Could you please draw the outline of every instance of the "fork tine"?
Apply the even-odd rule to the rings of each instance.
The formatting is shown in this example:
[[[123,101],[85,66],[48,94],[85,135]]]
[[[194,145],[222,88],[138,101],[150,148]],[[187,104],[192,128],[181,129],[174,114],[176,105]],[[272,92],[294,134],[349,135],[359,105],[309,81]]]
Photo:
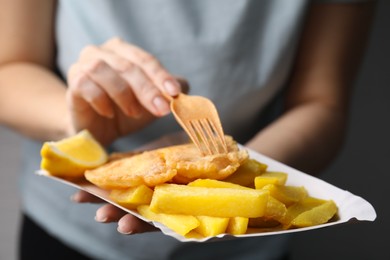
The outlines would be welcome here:
[[[218,124],[216,125],[214,121],[210,120],[208,120],[209,123],[213,131],[218,138],[220,142],[224,153],[228,153],[228,151],[222,128]]]
[[[207,153],[204,148],[199,139],[199,137],[197,134],[198,130],[195,127],[191,121],[188,121],[185,125],[188,133],[191,139],[200,151],[201,151],[202,155],[206,155]]]
[[[218,152],[219,154],[219,147],[216,141],[215,136],[215,130],[214,132],[210,124],[210,120],[209,120],[206,118],[199,120],[200,124],[202,127],[206,135],[207,135],[206,139],[207,141],[207,145],[210,146],[210,150],[211,149],[211,145],[213,146],[217,154]]]
[[[205,137],[205,133],[204,130],[203,130],[199,120],[191,120],[190,122],[191,124],[194,128],[197,135],[196,136],[203,144],[202,149],[203,147],[203,151],[206,150],[207,150],[207,152],[206,154],[212,155],[213,153],[211,149],[210,145],[207,139],[208,139],[206,135]],[[204,149],[205,148],[207,149]]]
[[[181,93],[176,98],[168,97],[171,101],[171,109],[178,123],[180,124],[203,155],[209,154],[228,153],[228,151],[223,130],[218,113],[215,106],[210,99],[200,96],[191,96]],[[198,109],[193,109],[195,107]]]
[[[189,123],[191,131],[190,132],[196,141],[194,141],[198,148],[203,154],[203,155],[207,154],[211,155],[225,152],[226,153],[228,152],[225,140],[223,134],[221,136],[220,132],[213,121],[207,118],[202,118],[204,119],[190,120]]]

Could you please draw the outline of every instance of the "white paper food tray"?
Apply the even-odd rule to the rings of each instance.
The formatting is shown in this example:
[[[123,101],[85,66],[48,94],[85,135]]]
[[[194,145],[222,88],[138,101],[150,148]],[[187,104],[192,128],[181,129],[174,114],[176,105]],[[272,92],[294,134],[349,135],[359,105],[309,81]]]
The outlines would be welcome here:
[[[186,238],[174,232],[160,223],[148,220],[141,216],[136,211],[127,209],[110,200],[108,196],[108,192],[86,181],[78,181],[78,182],[66,180],[50,175],[45,170],[38,170],[36,174],[47,177],[88,192],[114,205],[139,218],[152,224],[159,229],[165,234],[183,242],[202,242],[211,240],[228,239],[244,237],[251,237],[275,235],[290,233],[299,232],[332,226],[348,222],[352,220],[365,221],[373,221],[377,218],[375,210],[371,204],[360,196],[355,195],[348,191],[343,190],[320,179],[304,173],[240,145],[240,149],[246,149],[249,153],[250,158],[255,159],[262,163],[268,165],[267,171],[279,171],[287,173],[288,177],[286,185],[300,186],[304,186],[307,190],[310,196],[327,200],[332,200],[337,204],[338,210],[338,219],[328,223],[310,227],[285,230],[273,230],[269,231],[263,230],[250,229],[247,234],[234,236],[229,234],[222,234],[215,237],[199,238]],[[167,138],[166,137],[153,142],[146,146],[142,147],[142,150],[165,146],[178,143],[178,139],[172,142],[171,137]]]

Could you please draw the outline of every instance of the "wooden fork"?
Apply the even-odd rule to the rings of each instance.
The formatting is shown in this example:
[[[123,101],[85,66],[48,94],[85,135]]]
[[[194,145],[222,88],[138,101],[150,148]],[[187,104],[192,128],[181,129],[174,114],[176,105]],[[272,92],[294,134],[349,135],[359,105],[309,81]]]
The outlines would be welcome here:
[[[203,155],[210,155],[224,153],[228,152],[223,130],[218,113],[214,104],[207,98],[199,96],[192,96],[180,93],[177,97],[170,97],[171,102],[170,103],[172,112],[178,122],[186,132]]]

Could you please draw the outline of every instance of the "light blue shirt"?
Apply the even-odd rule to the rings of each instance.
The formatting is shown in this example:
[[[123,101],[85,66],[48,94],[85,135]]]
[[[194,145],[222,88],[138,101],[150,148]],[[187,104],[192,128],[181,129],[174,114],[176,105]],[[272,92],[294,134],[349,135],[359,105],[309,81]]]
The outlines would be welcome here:
[[[80,51],[87,45],[93,44],[98,45],[116,36],[141,47],[157,57],[170,72],[188,79],[191,86],[191,94],[204,95],[213,100],[217,106],[226,133],[243,142],[252,136],[272,115],[264,110],[281,92],[287,83],[292,65],[303,20],[309,1],[305,0],[169,0],[93,0],[88,1],[72,0],[59,1],[56,29],[56,36],[58,51],[58,67],[64,79],[70,66],[77,61]],[[26,213],[61,241],[94,258],[112,259],[272,259],[285,253],[287,236],[274,236],[207,243],[181,243],[158,232],[125,236],[116,232],[116,224],[100,224],[93,220],[98,205],[72,203],[69,199],[75,189],[32,174],[39,168],[40,157],[39,151],[42,144],[26,140],[24,172],[22,177],[23,207]],[[146,142],[180,129],[171,115],[157,121],[139,133],[119,140],[112,146],[118,150],[130,150]]]

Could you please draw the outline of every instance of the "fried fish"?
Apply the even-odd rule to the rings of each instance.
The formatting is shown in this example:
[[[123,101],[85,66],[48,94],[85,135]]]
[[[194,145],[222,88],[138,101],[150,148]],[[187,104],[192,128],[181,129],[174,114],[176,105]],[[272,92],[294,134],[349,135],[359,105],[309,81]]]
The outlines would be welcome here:
[[[248,159],[248,154],[246,150],[240,150],[235,141],[227,135],[226,140],[228,148],[228,153],[215,155],[203,156],[199,151],[195,145],[191,143],[166,147],[140,153],[135,155],[131,154],[122,157],[117,155],[115,159],[100,167],[85,172],[85,176],[87,180],[96,185],[105,189],[123,189],[144,184],[151,187],[164,183],[169,182],[184,184],[199,178],[207,178],[221,180],[232,174],[244,161]]]

